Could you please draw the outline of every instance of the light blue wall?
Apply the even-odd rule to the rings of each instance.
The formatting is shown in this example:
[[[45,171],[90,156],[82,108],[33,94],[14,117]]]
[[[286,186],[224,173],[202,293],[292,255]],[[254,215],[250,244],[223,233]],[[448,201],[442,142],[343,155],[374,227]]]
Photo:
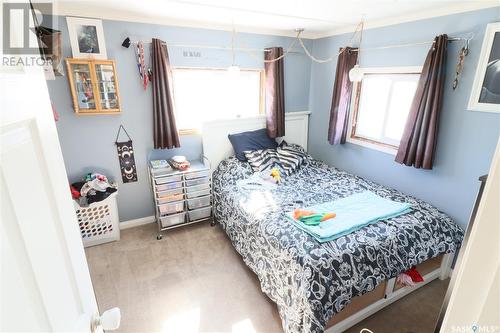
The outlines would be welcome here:
[[[336,63],[312,64],[304,55],[292,54],[285,58],[286,111],[311,110],[309,148],[312,155],[335,166],[428,201],[451,216],[462,226],[466,225],[478,185],[477,177],[487,172],[500,130],[500,116],[496,114],[466,111],[466,107],[478,59],[486,24],[500,20],[500,11],[496,8],[389,26],[365,31],[363,42],[364,47],[432,40],[435,35],[443,33],[456,37],[472,31],[475,35],[458,90],[452,91],[451,86],[460,43],[451,43],[449,49],[447,78],[434,170],[420,170],[400,165],[393,161],[393,156],[356,145],[330,146],[326,139],[331,98]],[[231,34],[227,32],[115,21],[103,21],[108,57],[116,60],[123,112],[120,116],[76,116],[73,111],[67,79],[63,78],[48,82],[51,98],[60,117],[57,127],[68,174],[72,182],[90,171],[99,171],[117,180],[120,186],[119,209],[121,221],[153,215],[152,201],[148,186],[146,163],[149,154],[154,157],[182,154],[190,158],[197,158],[201,151],[201,138],[197,136],[181,136],[181,149],[152,152],[152,113],[151,88],[144,92],[138,79],[133,51],[120,46],[126,36],[145,39],[157,37],[171,43],[221,45],[230,45]],[[396,49],[366,52],[361,55],[361,66],[409,66],[422,65],[429,46],[416,46]],[[114,141],[119,124],[124,124],[134,141],[139,182],[122,185]],[[172,66],[227,67],[231,62],[231,53],[224,51],[199,49],[202,58],[183,58],[184,49],[169,48]],[[350,35],[346,34],[307,42],[317,57],[327,57],[345,45]],[[288,46],[291,38],[249,34],[238,34],[241,46],[260,48],[270,46]],[[65,57],[71,56],[65,18],[57,17],[55,23],[63,32],[63,52]],[[244,53],[237,53],[237,62],[240,66],[262,68],[263,64]]]
[[[433,170],[421,170],[394,163],[394,156],[357,145],[347,143],[339,146],[330,146],[327,141],[328,122],[336,62],[325,64],[313,64],[311,72],[310,107],[312,114],[310,120],[309,151],[313,156],[337,167],[370,179],[378,183],[392,187],[427,201],[448,214],[462,226],[466,226],[479,184],[477,178],[481,175],[487,173],[500,132],[500,114],[467,111],[466,108],[474,77],[486,25],[491,22],[500,21],[500,7],[489,9],[447,16],[373,29],[366,30],[363,36],[363,47],[369,48],[384,45],[407,43],[432,40],[438,34],[446,33],[450,36],[461,36],[472,31],[475,35],[457,90],[453,91],[451,86],[454,74],[460,43],[450,43],[448,52],[447,75],[435,162]],[[394,66],[410,66],[423,65],[429,45],[361,52],[361,67]],[[346,44],[350,34],[315,40],[313,44],[314,55],[325,58]]]
[[[152,150],[152,98],[151,86],[147,91],[143,91],[137,72],[133,50],[121,47],[122,40],[127,36],[149,40],[154,36],[170,43],[225,46],[231,44],[231,33],[212,30],[186,28],[115,21],[103,21],[103,25],[108,58],[116,60],[117,71],[123,114],[107,116],[76,116],[73,111],[67,79],[59,77],[54,81],[48,81],[49,90],[52,101],[60,117],[57,127],[67,171],[70,181],[75,181],[91,170],[101,172],[118,181],[119,187],[118,202],[121,221],[153,215],[153,206],[147,176],[147,159]],[[310,70],[311,64],[308,58],[300,54],[292,54],[285,58],[285,80],[286,110],[291,112],[307,110],[309,103]],[[171,66],[216,67],[226,67],[231,65],[231,53],[226,51],[202,49],[184,49],[171,47],[169,51]],[[114,141],[119,124],[123,124],[133,139],[139,181],[135,183],[122,184]],[[272,46],[289,46],[292,38],[240,33],[237,37],[237,46],[253,48],[260,48]],[[189,159],[199,158],[201,151],[201,138],[197,136],[181,136],[182,148],[162,151],[154,151],[151,156],[155,158],[161,156],[168,157],[178,154],[186,155]],[[72,57],[65,17],[55,17],[55,24],[63,33],[63,57]],[[263,63],[245,53],[238,53],[235,60],[239,66],[250,68],[263,68]],[[201,52],[201,58],[188,58],[183,56],[184,50]],[[148,52],[145,59],[149,59]]]

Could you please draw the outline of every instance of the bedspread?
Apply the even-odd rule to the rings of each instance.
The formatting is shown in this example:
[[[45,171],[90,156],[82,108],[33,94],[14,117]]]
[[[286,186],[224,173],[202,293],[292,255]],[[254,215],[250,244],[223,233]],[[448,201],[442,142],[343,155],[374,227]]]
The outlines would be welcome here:
[[[231,157],[221,162],[213,174],[214,209],[215,219],[220,223],[247,266],[251,268],[259,278],[262,291],[277,304],[284,331],[288,333],[297,332],[323,332],[326,323],[349,303],[353,297],[372,291],[385,280],[394,277],[415,265],[439,255],[456,251],[462,240],[463,232],[449,217],[427,203],[402,193],[329,166],[315,159],[274,188],[256,186],[248,188],[237,181],[250,177],[253,172],[248,164]],[[381,221],[329,242],[320,243],[305,232],[292,225],[282,213],[295,209],[338,199],[366,190],[393,201],[410,203],[413,211],[397,217]]]

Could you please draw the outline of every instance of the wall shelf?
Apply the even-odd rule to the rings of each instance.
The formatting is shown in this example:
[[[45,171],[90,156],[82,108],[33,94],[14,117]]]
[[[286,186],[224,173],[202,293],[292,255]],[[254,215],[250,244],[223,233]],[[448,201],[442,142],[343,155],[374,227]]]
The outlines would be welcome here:
[[[114,60],[101,60],[75,59],[67,58],[66,63],[74,110],[79,115],[116,114],[121,113],[121,108],[115,64]]]

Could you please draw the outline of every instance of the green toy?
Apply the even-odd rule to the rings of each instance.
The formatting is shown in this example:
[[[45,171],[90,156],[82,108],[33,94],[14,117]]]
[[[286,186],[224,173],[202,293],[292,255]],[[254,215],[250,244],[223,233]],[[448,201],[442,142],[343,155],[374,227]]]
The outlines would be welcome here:
[[[319,225],[323,216],[323,214],[311,214],[313,215],[304,216],[300,217],[299,220],[306,225],[312,226]]]

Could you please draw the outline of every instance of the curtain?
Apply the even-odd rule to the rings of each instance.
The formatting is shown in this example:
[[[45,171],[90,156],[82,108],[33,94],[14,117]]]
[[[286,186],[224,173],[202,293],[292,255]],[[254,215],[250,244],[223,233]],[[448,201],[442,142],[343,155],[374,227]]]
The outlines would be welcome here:
[[[155,149],[170,149],[176,147],[180,147],[180,141],[176,125],[174,108],[171,70],[169,61],[167,48],[164,42],[158,39],[152,39],[152,67],[153,105],[153,140]]]
[[[396,162],[417,168],[432,169],[434,156],[437,140],[439,117],[443,97],[446,66],[446,59],[448,35],[440,35],[435,38],[432,46],[427,55],[418,84],[416,91],[408,116],[403,134],[395,160]]]
[[[328,140],[331,145],[345,143],[348,129],[349,111],[351,101],[352,87],[352,83],[349,79],[349,72],[355,65],[357,61],[358,53],[350,47],[340,48],[337,64],[330,113],[328,136]]]
[[[265,97],[266,125],[269,137],[272,138],[280,137],[285,135],[285,113],[284,90],[284,70],[283,49],[282,47],[274,47],[270,48],[267,48],[264,54],[264,59],[267,60],[275,59],[281,57],[279,60],[272,62],[264,62],[265,72]]]

